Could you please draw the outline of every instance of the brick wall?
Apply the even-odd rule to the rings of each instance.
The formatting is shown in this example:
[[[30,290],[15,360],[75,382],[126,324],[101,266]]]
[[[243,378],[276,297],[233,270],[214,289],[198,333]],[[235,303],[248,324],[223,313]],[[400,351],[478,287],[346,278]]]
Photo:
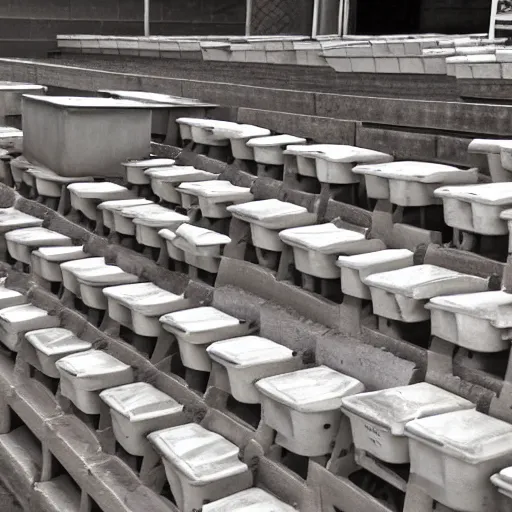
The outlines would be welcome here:
[[[41,56],[51,49],[56,48],[55,40],[56,34],[91,33],[118,35],[143,35],[143,0],[0,0],[0,56]],[[245,21],[245,1],[236,0],[151,0],[151,31],[153,35],[236,34],[243,34]]]

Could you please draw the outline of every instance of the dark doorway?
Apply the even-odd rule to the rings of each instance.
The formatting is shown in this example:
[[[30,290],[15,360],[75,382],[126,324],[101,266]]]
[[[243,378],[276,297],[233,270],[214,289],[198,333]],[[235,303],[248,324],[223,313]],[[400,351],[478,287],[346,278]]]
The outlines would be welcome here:
[[[421,8],[422,0],[356,0],[351,3],[351,20],[352,28],[351,33],[365,35],[415,34],[420,31]]]

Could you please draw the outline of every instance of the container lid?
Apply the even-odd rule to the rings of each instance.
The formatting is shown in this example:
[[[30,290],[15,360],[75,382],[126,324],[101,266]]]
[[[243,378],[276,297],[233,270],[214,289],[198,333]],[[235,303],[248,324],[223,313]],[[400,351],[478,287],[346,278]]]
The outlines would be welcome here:
[[[36,227],[42,224],[43,220],[24,213],[12,207],[10,208],[0,208],[0,229],[3,227],[17,226],[22,227]]]
[[[190,195],[207,198],[214,202],[225,202],[245,200],[252,201],[253,197],[248,187],[241,187],[233,185],[231,182],[222,180],[212,180],[210,181],[183,183],[178,187],[179,191]]]
[[[284,134],[283,135],[279,135],[264,137],[260,137],[252,139],[247,142],[247,146],[254,147],[284,147],[288,145],[295,144],[305,144],[307,139]]]
[[[144,174],[152,179],[170,183],[175,183],[214,180],[218,177],[216,174],[197,169],[191,166],[171,166],[173,167],[168,167],[146,170]]]
[[[51,262],[58,262],[58,263],[81,258],[86,258],[87,254],[83,250],[83,246],[55,246],[51,247],[41,247],[34,253],[38,253],[39,256],[44,259]]]
[[[291,246],[319,252],[325,254],[351,254],[370,251],[375,251],[386,248],[384,244],[380,239],[367,239],[363,234],[353,231],[340,228],[331,223],[288,229],[279,233],[279,236],[284,243]]]
[[[164,239],[172,242],[173,241],[175,240],[177,236],[175,232],[169,229],[163,229],[158,232],[158,234],[159,236]]]
[[[147,202],[149,203],[128,206],[115,210],[119,215],[126,218],[133,219],[142,214],[145,210],[152,211],[156,211],[157,213],[161,211],[162,206],[155,203],[151,201]]]
[[[127,193],[131,192],[125,187],[111,182],[82,182],[80,183],[74,183],[67,186],[68,190],[77,196],[83,198],[99,199],[102,194],[121,193]]]
[[[133,220],[134,224],[137,224],[150,227],[171,228],[176,228],[182,224],[190,221],[188,217],[170,209],[157,205],[146,207],[142,207]]]
[[[87,258],[79,260],[71,261],[67,261],[61,264],[61,269],[66,270],[70,272],[75,275],[76,273],[86,269],[90,269],[96,267],[102,267],[106,265],[104,257],[95,257],[93,258]]]
[[[292,146],[284,153],[297,155],[305,157],[340,163],[381,163],[394,161],[392,156],[381,152],[349,145],[320,144],[314,145],[300,145]]]
[[[115,109],[119,108],[123,109],[149,109],[148,104],[137,101],[110,98],[94,97],[51,96],[37,95],[24,95],[24,98],[27,98],[33,101],[37,101],[54,105],[58,107],[72,109]]]
[[[163,457],[178,468],[190,480],[200,485],[234,476],[248,471],[248,466],[239,460],[239,448],[234,444],[218,434],[207,430],[195,423],[188,424],[151,433],[147,436]]]
[[[13,298],[19,299],[19,302],[26,302],[26,297],[21,293],[11,289],[5,287],[5,278],[0,280],[0,304],[4,301],[8,301],[10,299],[15,299]]]
[[[176,123],[191,126],[197,127],[208,126],[209,119],[203,118],[183,117],[179,117],[181,118],[176,119]]]
[[[197,107],[201,106],[208,107],[212,107],[216,106],[215,104],[205,103],[195,99],[169,95],[165,94],[140,91],[133,91],[115,90],[103,89],[98,91],[98,92],[111,95],[116,97],[141,101],[150,102],[180,106],[190,106]]]
[[[72,351],[78,352],[88,350],[92,348],[92,344],[79,338],[72,332],[62,328],[55,327],[31,331],[25,334],[25,337],[32,346],[37,350],[47,356],[53,356],[68,353]]]
[[[400,294],[417,300],[430,299],[435,296],[461,293],[482,292],[488,290],[488,284],[486,279],[431,265],[426,264],[413,266],[387,272],[373,274],[365,278],[363,282],[368,286],[382,289],[391,293]]]
[[[137,168],[148,169],[153,168],[166,167],[171,166],[175,164],[175,160],[167,158],[156,158],[154,159],[134,160],[123,162],[122,166],[133,168]]]
[[[155,203],[146,199],[138,199],[129,199],[106,201],[101,203],[96,207],[100,210],[115,211],[120,211],[128,207],[147,205],[153,204]]]
[[[394,263],[402,262],[406,266],[412,266],[414,253],[406,249],[386,249],[384,250],[348,256],[339,256],[336,265],[341,268],[346,268],[358,270],[362,279],[373,273],[377,269],[385,268],[385,265]]]
[[[475,407],[473,403],[458,396],[426,382],[417,384],[361,394],[343,398],[342,403],[342,409],[368,420],[376,424],[389,429],[394,436],[403,436],[406,423],[413,420],[463,409],[471,409]]]
[[[223,136],[227,138],[236,140],[239,139],[244,139],[256,137],[263,137],[271,135],[271,131],[267,129],[252,125],[244,124],[236,124],[235,126],[229,127],[220,127],[215,129],[214,131],[216,135]]]
[[[232,240],[227,236],[211,230],[187,224],[182,224],[176,231],[176,235],[195,247],[204,247],[229,244],[228,243]]]
[[[510,424],[474,410],[463,410],[411,421],[405,426],[405,434],[409,437],[433,446],[441,452],[471,464],[475,464],[501,457],[507,454],[512,454],[512,425]]]
[[[504,483],[510,485],[508,486],[512,485],[512,467],[508,467],[500,471],[498,475],[495,475],[499,477],[495,479],[492,479],[494,484],[497,485],[501,484],[500,480]]]
[[[34,246],[44,246],[45,244],[52,245],[52,244],[71,245],[72,241],[69,237],[42,227],[33,227],[29,228],[26,228],[14,230],[6,233],[5,236],[6,240],[23,245]]]
[[[101,287],[117,285],[135,283],[138,281],[138,277],[132,274],[125,272],[117,266],[113,265],[105,265],[101,266],[96,266],[88,268],[81,268],[75,269],[74,274],[79,283],[91,286],[96,286]]]
[[[477,318],[488,320],[497,327],[502,328],[512,327],[512,295],[503,291],[483,291],[485,292],[443,296],[445,297],[433,297],[425,307],[428,309],[435,309],[457,313]]]
[[[177,295],[162,289],[152,283],[137,283],[105,288],[103,291],[104,295],[117,301],[124,305],[130,309],[148,316],[159,316],[163,314],[186,306],[188,302],[183,295]]]
[[[469,144],[468,149],[469,153],[486,153],[500,154],[501,150],[501,145],[503,142],[503,140],[495,139],[475,139]]]
[[[91,351],[81,352],[64,357],[56,362],[58,369],[77,378],[84,378],[120,372],[124,372],[131,368],[106,352],[99,350],[89,350]]]
[[[206,504],[202,507],[202,512],[297,512],[297,509],[281,501],[271,494],[259,488],[251,488],[243,491],[213,502]]]
[[[309,212],[306,208],[292,203],[281,201],[277,199],[267,199],[229,206],[226,208],[232,215],[245,221],[257,224],[269,229],[282,229],[314,223],[317,219],[317,215]]]
[[[256,382],[256,386],[260,392],[274,400],[300,412],[311,413],[335,410],[341,407],[342,397],[363,392],[365,387],[360,381],[324,366],[317,367],[262,379]]]
[[[219,341],[207,347],[207,351],[210,355],[239,367],[247,367],[278,362],[293,359],[293,351],[286,347],[280,344],[265,338],[257,336],[245,336]]]
[[[38,180],[48,181],[61,184],[62,185],[73,183],[82,182],[93,181],[93,177],[74,177],[62,176],[50,170],[37,167],[31,167],[26,170],[27,174],[31,175]]]
[[[109,407],[117,412],[131,421],[142,421],[168,415],[180,413],[184,407],[171,397],[149,384],[144,382],[138,382],[104,390],[100,393],[100,397]]]
[[[440,187],[433,192],[436,197],[458,199],[467,202],[472,202],[490,205],[502,206],[507,205],[512,205],[512,182],[502,182],[498,183],[491,183],[472,185],[453,187]]]
[[[464,170],[448,165],[425,162],[409,161],[399,161],[380,164],[365,164],[354,167],[352,171],[356,174],[370,175],[390,179],[394,179],[406,181],[415,181],[423,183],[444,183],[448,184],[467,183],[477,183],[477,169]]]
[[[19,324],[23,324],[30,321],[48,316],[48,312],[29,303],[30,304],[24,304],[8,307],[0,310],[0,323],[2,323],[4,328],[8,331],[10,330],[9,325]]]
[[[186,334],[197,333],[208,331],[212,331],[238,325],[244,322],[213,307],[209,306],[196,308],[170,313],[161,317],[160,320],[168,330]]]
[[[0,90],[5,91],[27,91],[44,90],[48,89],[44,86],[35,84],[23,83],[4,81],[0,81]]]

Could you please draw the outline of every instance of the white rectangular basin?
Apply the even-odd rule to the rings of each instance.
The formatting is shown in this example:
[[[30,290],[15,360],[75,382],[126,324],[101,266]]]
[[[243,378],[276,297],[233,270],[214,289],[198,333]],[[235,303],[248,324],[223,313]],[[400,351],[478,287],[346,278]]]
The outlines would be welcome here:
[[[135,101],[106,98],[57,97],[24,95],[22,105],[24,125],[23,152],[29,160],[42,164],[58,174],[65,176],[122,176],[121,162],[131,159],[145,158],[150,152],[151,122],[151,110],[148,104]]]
[[[474,410],[454,412],[412,421],[406,425],[405,432],[409,440],[409,447],[411,462],[411,472],[415,477],[415,483],[435,500],[448,507],[465,512],[481,512],[485,510],[496,510],[498,493],[491,483],[490,479],[497,469],[509,466],[512,462],[512,425]]]
[[[162,458],[170,488],[181,512],[192,512],[200,509],[206,503],[220,499],[246,489],[252,486],[253,478],[252,473],[247,465],[239,460],[239,448],[234,444],[218,434],[208,431],[196,423],[184,425],[162,430],[149,434],[148,438]]]
[[[424,321],[430,319],[430,311],[425,309],[425,305],[432,297],[465,293],[483,292],[488,289],[487,279],[457,272],[433,265],[424,264],[370,275],[362,281],[370,288],[374,314],[389,319],[409,323]]]
[[[350,419],[353,438],[356,449],[362,450],[387,463],[394,464],[405,464],[410,462],[408,440],[405,436],[405,427],[407,423],[413,420],[459,410],[472,409],[476,406],[471,402],[431,384],[423,382],[416,384],[393,388],[346,397],[342,399],[342,410]]]
[[[297,353],[286,347],[268,339],[257,336],[243,336],[213,343],[207,349],[210,358],[226,368],[232,396],[238,401],[242,403],[256,404],[260,402],[259,394],[254,383],[263,378],[299,370],[302,366],[302,362]]]

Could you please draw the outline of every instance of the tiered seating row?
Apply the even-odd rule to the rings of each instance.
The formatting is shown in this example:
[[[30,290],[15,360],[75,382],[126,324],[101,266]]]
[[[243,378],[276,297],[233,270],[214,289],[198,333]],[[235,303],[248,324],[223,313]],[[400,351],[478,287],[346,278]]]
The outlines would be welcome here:
[[[299,36],[207,37],[124,37],[81,35],[60,35],[57,39],[59,49],[64,52],[112,55],[129,55],[133,56],[228,62],[331,67],[337,72],[348,73],[353,72],[362,73],[454,75],[454,63],[467,62],[480,62],[481,57],[507,52],[504,39],[490,40],[481,35],[469,36],[424,35],[416,36],[348,37],[342,39],[331,37],[314,40]],[[494,78],[480,74],[473,78]],[[460,78],[469,78],[461,74]]]

